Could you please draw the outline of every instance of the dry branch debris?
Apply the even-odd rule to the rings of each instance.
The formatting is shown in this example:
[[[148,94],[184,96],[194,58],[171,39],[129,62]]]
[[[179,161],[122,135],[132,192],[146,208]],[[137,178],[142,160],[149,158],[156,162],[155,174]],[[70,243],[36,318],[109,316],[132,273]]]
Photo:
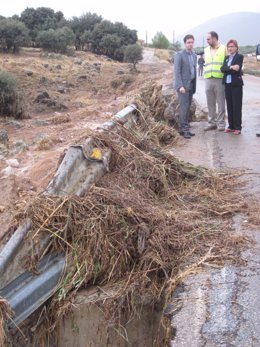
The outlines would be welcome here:
[[[6,321],[12,317],[13,313],[8,303],[4,298],[0,297],[0,347],[6,347],[8,342],[8,335],[6,325]]]
[[[110,317],[116,323],[120,317],[120,311],[125,310],[136,313],[145,301],[153,304],[162,300],[167,304],[176,285],[189,273],[203,267],[203,263],[218,265],[226,261],[238,261],[238,250],[245,240],[230,233],[230,222],[229,217],[238,211],[246,210],[247,206],[239,195],[233,191],[237,182],[236,177],[228,173],[220,173],[183,162],[171,155],[169,149],[177,137],[175,131],[164,124],[154,121],[158,114],[152,113],[152,109],[162,104],[156,98],[160,91],[154,89],[148,96],[144,105],[145,96],[140,96],[139,105],[139,123],[135,128],[127,129],[118,124],[115,131],[91,134],[99,146],[108,147],[112,150],[112,162],[109,173],[95,186],[90,189],[85,197],[69,196],[58,198],[39,195],[28,206],[23,215],[32,219],[33,227],[31,237],[36,243],[41,234],[49,234],[51,242],[48,246],[48,251],[65,251],[67,260],[67,271],[61,288],[50,304],[48,313],[52,312],[53,322],[61,318],[69,309],[76,292],[82,288],[117,283],[122,284],[111,304],[108,299],[105,304],[112,308]],[[146,104],[151,100],[151,107]],[[168,326],[170,322],[162,322]]]

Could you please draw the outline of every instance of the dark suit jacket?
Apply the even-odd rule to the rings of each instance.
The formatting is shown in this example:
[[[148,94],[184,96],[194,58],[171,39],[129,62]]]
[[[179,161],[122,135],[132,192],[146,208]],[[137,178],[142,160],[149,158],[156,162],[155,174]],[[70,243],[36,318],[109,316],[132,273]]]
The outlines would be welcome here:
[[[237,71],[233,70],[232,71],[228,65],[229,56],[226,56],[224,62],[224,63],[221,68],[221,70],[224,74],[223,81],[224,84],[226,80],[226,76],[229,74],[231,74],[231,85],[234,86],[242,86],[243,84],[242,74],[243,58],[244,58],[242,54],[236,53],[233,58],[231,64],[232,65],[239,65],[240,69]]]
[[[191,83],[191,78],[190,65],[187,51],[186,50],[182,50],[176,54],[174,61],[175,79],[175,89],[178,90],[183,86],[186,90],[190,89]],[[193,93],[195,93],[196,89],[196,72],[197,56],[193,51],[192,54],[194,61],[194,69],[195,79],[193,82]]]

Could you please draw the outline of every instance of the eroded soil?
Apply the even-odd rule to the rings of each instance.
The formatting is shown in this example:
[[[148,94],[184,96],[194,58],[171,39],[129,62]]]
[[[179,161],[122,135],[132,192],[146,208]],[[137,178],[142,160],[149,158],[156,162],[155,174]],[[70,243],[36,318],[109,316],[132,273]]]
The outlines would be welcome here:
[[[132,102],[134,97],[146,83],[152,80],[157,80],[159,84],[170,85],[172,78],[172,66],[169,62],[155,58],[153,50],[145,50],[143,60],[138,66],[138,73],[132,73],[128,63],[118,63],[101,56],[97,56],[87,52],[78,52],[74,58],[60,55],[44,54],[39,50],[23,50],[19,56],[5,55],[0,55],[0,69],[11,73],[15,75],[24,97],[28,118],[20,120],[0,117],[0,130],[7,131],[9,142],[5,145],[0,143],[0,240],[16,228],[15,215],[28,201],[32,196],[44,190],[56,171],[60,158],[69,145],[81,142],[87,129],[94,129],[128,104]],[[53,105],[49,107],[44,103],[36,101],[37,95],[47,92]]]
[[[44,190],[52,178],[59,164],[60,159],[70,144],[80,143],[84,137],[87,129],[94,129],[134,100],[135,95],[139,94],[142,87],[151,80],[158,81],[164,88],[171,87],[173,68],[166,55],[151,49],[144,49],[144,60],[138,64],[138,72],[132,73],[128,63],[120,63],[112,61],[103,56],[99,56],[86,52],[77,52],[75,57],[51,54],[47,54],[35,49],[24,49],[19,56],[7,55],[0,54],[0,69],[14,74],[24,97],[28,118],[20,120],[0,117],[0,130],[6,130],[9,140],[6,146],[0,142],[0,240],[17,226],[15,216],[19,209],[23,207],[32,196]],[[44,103],[36,102],[37,96],[46,91],[53,105],[49,107]],[[254,57],[245,58],[245,65],[253,69],[260,68]],[[184,142],[181,138],[180,145]],[[200,153],[198,149],[196,156]]]

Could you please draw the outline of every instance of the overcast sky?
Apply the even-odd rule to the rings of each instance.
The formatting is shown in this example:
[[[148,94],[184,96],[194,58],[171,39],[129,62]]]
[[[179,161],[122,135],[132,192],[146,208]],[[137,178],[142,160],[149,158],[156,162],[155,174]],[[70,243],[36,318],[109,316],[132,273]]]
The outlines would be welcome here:
[[[155,34],[160,31],[171,41],[181,34],[187,34],[190,29],[214,17],[236,12],[260,12],[260,0],[223,0],[219,3],[208,0],[182,0],[178,1],[170,0],[159,0],[155,1],[149,0],[85,0],[24,0],[1,0],[0,15],[9,17],[15,14],[20,15],[22,11],[28,8],[47,7],[51,8],[56,12],[61,10],[67,20],[74,16],[78,17],[87,12],[95,13],[112,22],[123,22],[128,28],[137,30],[138,34],[138,38],[150,42]]]

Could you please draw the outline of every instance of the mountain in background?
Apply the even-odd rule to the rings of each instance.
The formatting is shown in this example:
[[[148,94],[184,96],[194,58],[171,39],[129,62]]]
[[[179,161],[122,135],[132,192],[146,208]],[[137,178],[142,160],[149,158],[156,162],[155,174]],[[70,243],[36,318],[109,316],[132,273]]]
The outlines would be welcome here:
[[[246,12],[239,12],[237,13],[233,13],[213,18],[205,22],[200,25],[190,29],[185,33],[181,36],[177,36],[177,41],[183,42],[183,37],[188,33],[193,34],[195,38],[195,47],[207,46],[206,36],[209,31],[216,31],[219,36],[219,40],[222,44],[226,44],[229,39],[237,39],[239,46],[255,45],[260,43],[260,13]]]

